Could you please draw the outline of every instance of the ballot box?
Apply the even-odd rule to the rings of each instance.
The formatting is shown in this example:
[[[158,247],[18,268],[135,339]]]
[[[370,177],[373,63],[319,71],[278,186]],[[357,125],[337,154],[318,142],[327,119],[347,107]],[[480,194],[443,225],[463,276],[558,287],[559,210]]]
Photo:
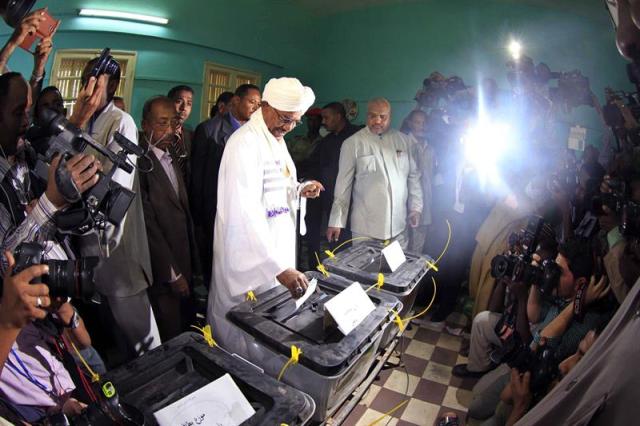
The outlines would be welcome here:
[[[211,347],[199,333],[184,333],[133,361],[106,374],[104,380],[113,383],[121,401],[143,412],[146,426],[158,424],[154,414],[175,404],[177,413],[181,418],[174,417],[168,423],[197,425],[224,424],[226,405],[234,409],[235,400],[231,402],[218,399],[221,394],[233,393],[231,387],[237,386],[236,392],[240,392],[254,413],[241,425],[303,425],[309,422],[315,410],[315,403],[308,395],[268,376],[255,366],[216,347]],[[188,400],[197,393],[206,393],[207,387],[220,378],[233,381],[234,385],[211,392],[193,401]]]
[[[382,336],[387,328],[393,326],[390,312],[401,308],[401,304],[396,297],[381,293],[371,293],[369,299],[373,302],[372,311],[346,335],[331,320],[331,316],[324,310],[326,305],[353,282],[338,276],[327,278],[317,272],[306,272],[307,278],[318,281],[316,290],[301,306],[297,307],[288,290],[281,285],[256,296],[257,301],[247,301],[231,309],[226,317],[239,328],[250,342],[249,361],[264,369],[266,373],[274,377],[281,376],[282,381],[309,394],[315,400],[316,410],[313,420],[321,422],[334,412],[364,379],[375,360]],[[283,372],[283,367],[291,358],[293,345],[302,351],[297,363],[291,363]]]
[[[406,317],[413,307],[420,285],[425,285],[430,267],[435,261],[427,255],[421,255],[405,251],[406,260],[392,273],[382,254],[383,243],[375,241],[364,241],[357,245],[338,251],[335,255],[324,260],[323,265],[330,274],[336,274],[351,280],[356,281],[367,287],[377,283],[379,273],[384,274],[384,282],[380,291],[397,297],[403,303],[403,308],[400,314],[402,318]]]

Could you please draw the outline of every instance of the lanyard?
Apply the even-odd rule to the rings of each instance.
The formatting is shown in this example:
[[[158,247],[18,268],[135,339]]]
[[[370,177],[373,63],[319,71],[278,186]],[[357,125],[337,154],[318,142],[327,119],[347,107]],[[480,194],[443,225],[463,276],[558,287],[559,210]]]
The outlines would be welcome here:
[[[24,377],[30,382],[46,393],[50,396],[55,400],[57,397],[53,391],[49,389],[34,377],[32,375],[26,367],[21,359],[15,350],[11,348],[11,352],[18,362],[21,368],[20,369],[9,359],[7,359],[7,365],[18,374]]]

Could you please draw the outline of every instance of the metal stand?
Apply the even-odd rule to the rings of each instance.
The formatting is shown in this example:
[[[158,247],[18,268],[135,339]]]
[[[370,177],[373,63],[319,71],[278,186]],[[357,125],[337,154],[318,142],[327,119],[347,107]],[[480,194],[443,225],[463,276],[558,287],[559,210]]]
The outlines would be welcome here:
[[[337,426],[343,423],[364,396],[385,366],[387,366],[387,362],[393,353],[399,342],[400,334],[393,339],[391,343],[380,355],[378,360],[371,368],[369,373],[352,394],[340,407],[321,424],[327,426]]]

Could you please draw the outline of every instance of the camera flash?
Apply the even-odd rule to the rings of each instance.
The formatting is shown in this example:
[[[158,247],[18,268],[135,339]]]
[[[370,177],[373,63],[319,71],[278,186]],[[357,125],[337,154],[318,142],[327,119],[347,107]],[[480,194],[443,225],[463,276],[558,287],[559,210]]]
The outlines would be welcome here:
[[[509,43],[508,49],[511,55],[514,60],[518,60],[519,59],[521,55],[522,46],[519,41],[513,40]]]

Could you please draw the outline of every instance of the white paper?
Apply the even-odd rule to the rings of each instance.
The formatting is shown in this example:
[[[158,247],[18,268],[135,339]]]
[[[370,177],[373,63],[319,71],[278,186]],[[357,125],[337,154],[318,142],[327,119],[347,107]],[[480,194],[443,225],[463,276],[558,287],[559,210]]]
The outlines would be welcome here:
[[[394,241],[382,250],[382,253],[386,261],[392,272],[394,272],[406,261],[406,257],[398,241]]]
[[[225,375],[185,397],[158,411],[154,415],[160,426],[191,426],[204,425],[227,426],[238,426],[255,414],[255,411],[235,383],[229,374]]]
[[[296,310],[300,308],[304,303],[315,291],[317,287],[317,278],[316,280],[315,278],[310,281],[308,286],[303,296],[298,299],[295,300]]]
[[[581,151],[585,150],[586,137],[587,129],[580,126],[573,126],[570,130],[568,141],[568,148],[574,150]]]
[[[336,323],[340,331],[346,336],[361,323],[369,314],[375,310],[375,306],[363,288],[358,282],[355,282],[324,304],[325,309],[332,317]]]

